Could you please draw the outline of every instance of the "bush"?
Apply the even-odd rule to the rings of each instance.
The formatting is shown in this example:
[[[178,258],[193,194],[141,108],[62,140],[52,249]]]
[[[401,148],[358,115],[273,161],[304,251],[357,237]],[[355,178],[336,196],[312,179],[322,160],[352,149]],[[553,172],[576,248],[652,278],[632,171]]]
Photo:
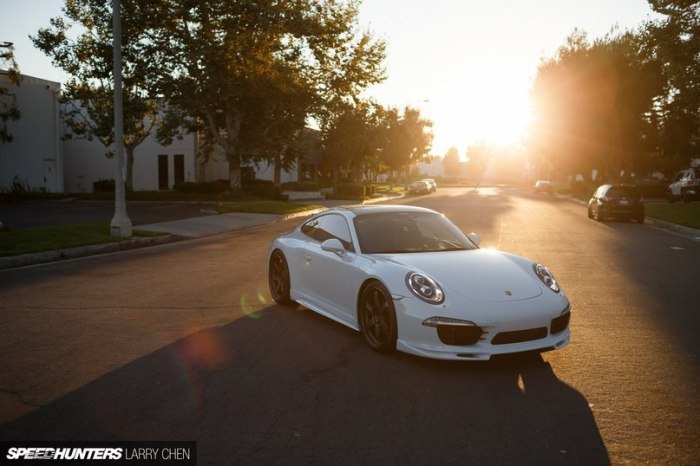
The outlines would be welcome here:
[[[93,192],[115,192],[115,179],[100,179],[93,182]]]
[[[334,194],[336,198],[342,199],[344,198],[355,199],[364,197],[365,193],[365,186],[360,184],[352,183],[342,183],[338,184],[336,190]]]
[[[211,194],[219,194],[229,190],[229,182],[226,180],[216,180],[216,181],[196,183],[197,182],[179,182],[174,184],[173,189],[178,192],[188,193]]]
[[[312,181],[303,181],[301,182],[290,182],[282,184],[282,191],[308,192],[315,192],[320,191],[321,187],[319,183]]]
[[[666,197],[668,188],[668,184],[638,184],[637,187],[645,199],[662,199]]]
[[[280,194],[275,188],[273,182],[268,180],[253,179],[247,180],[243,183],[243,189],[246,194],[268,199],[275,199],[279,198]]]

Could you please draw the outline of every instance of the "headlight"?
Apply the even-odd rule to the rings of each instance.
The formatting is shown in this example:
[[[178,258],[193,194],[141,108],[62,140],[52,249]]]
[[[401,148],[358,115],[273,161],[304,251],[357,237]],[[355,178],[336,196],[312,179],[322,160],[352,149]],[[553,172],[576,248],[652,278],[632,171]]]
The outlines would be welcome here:
[[[556,293],[560,293],[560,288],[555,279],[549,270],[544,266],[540,264],[536,263],[532,265],[535,273],[546,286]]]
[[[444,300],[444,293],[436,282],[429,277],[420,273],[414,272],[407,274],[406,279],[407,286],[416,297],[430,304],[441,304]]]

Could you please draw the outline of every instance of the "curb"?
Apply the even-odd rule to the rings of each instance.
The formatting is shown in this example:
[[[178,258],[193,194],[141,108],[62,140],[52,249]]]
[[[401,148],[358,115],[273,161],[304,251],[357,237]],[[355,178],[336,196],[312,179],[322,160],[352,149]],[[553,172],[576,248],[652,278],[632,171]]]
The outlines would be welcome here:
[[[651,217],[647,217],[645,222],[657,228],[670,231],[672,232],[696,241],[700,241],[700,230],[689,227],[684,226],[661,220]]]
[[[0,270],[25,266],[48,263],[62,260],[78,258],[109,253],[165,244],[183,240],[185,238],[175,235],[164,235],[159,237],[138,238],[110,243],[86,246],[13,256],[4,257],[0,258]]]
[[[700,230],[669,222],[646,215],[644,223],[660,229],[667,230],[695,241],[700,241]],[[566,195],[556,194],[557,197],[585,206],[587,205],[586,202],[580,200]]]

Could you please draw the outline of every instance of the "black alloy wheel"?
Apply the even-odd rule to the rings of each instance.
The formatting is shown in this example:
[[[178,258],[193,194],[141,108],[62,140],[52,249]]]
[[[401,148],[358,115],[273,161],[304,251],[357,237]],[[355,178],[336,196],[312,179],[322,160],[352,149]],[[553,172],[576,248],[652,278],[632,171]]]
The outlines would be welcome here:
[[[373,350],[384,353],[390,352],[396,349],[397,331],[397,327],[395,310],[391,296],[383,285],[378,282],[372,282],[366,287],[362,293],[359,305],[359,320],[361,332],[369,345]]]
[[[281,305],[290,305],[293,303],[290,297],[290,279],[288,266],[284,254],[280,251],[276,249],[271,256],[269,266],[269,286],[272,297],[275,302]]]

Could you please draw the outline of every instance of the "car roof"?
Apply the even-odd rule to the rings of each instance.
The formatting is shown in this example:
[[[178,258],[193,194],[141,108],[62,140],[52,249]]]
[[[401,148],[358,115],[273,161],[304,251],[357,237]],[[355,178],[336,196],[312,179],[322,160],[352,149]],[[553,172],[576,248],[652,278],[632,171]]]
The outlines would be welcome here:
[[[336,210],[343,210],[350,211],[357,216],[362,215],[380,213],[413,213],[418,212],[433,213],[437,213],[436,211],[421,207],[409,205],[357,205],[355,206],[350,206],[331,209],[331,211]]]

